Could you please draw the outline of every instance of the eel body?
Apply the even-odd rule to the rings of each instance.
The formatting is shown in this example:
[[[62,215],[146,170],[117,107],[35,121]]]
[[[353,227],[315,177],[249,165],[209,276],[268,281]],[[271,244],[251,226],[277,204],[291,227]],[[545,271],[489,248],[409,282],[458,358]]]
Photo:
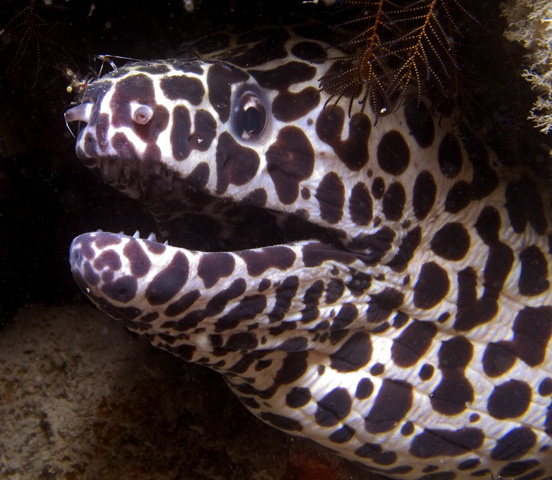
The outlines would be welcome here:
[[[342,52],[326,46],[313,25],[231,37],[214,43],[219,51],[194,58],[132,63],[88,84],[78,106],[66,111],[66,120],[83,122],[76,144],[77,157],[109,184],[147,205],[167,241],[101,232],[82,234],[72,242],[69,262],[78,285],[98,307],[167,352],[219,371],[246,407],[263,421],[292,434],[307,437],[388,477],[411,479],[498,478],[509,479],[543,479],[552,477],[552,309],[549,194],[532,172],[500,166],[499,159],[461,122],[433,116],[425,102],[408,97],[397,110],[377,120],[356,102],[328,102],[332,92],[319,90],[319,79],[343,67]]]

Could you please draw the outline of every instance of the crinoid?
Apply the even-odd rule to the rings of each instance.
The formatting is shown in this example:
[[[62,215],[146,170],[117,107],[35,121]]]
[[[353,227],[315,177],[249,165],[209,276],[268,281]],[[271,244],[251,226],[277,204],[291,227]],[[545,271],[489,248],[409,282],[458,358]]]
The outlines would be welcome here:
[[[381,0],[344,0],[343,4],[353,9],[360,8],[360,14],[342,24],[343,28],[353,28],[355,34],[342,46],[357,47],[357,52],[349,56],[340,58],[341,66],[321,79],[321,88],[329,92],[336,101],[344,97],[350,98],[350,106],[358,98],[363,110],[368,103],[377,115],[393,109],[411,87],[416,87],[419,99],[423,95],[437,99],[437,104],[460,93],[459,74],[461,62],[457,50],[457,42],[462,36],[460,22],[467,18],[477,24],[476,18],[469,8],[470,0],[421,0],[403,1]]]
[[[65,2],[50,0],[0,0],[0,47],[3,51],[3,56],[6,60],[2,66],[11,76],[16,78],[18,84],[30,89],[36,87],[44,67],[64,63],[76,63],[72,60],[74,43],[73,26],[75,9],[67,6]]]

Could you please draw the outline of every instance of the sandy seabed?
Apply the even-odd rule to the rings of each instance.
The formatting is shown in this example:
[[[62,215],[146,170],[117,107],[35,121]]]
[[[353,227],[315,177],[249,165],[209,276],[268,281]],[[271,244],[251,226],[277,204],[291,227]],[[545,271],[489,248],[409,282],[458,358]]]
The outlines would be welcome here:
[[[230,392],[219,375],[207,369],[192,365],[152,347],[91,306],[81,305],[50,307],[35,305],[21,309],[12,323],[0,333],[0,479],[64,479],[209,480],[227,479],[262,480],[306,480],[312,477],[312,465],[324,464],[325,480],[367,479],[367,472],[338,459],[309,442],[293,438],[265,425],[250,414]],[[320,472],[313,472],[320,479]]]

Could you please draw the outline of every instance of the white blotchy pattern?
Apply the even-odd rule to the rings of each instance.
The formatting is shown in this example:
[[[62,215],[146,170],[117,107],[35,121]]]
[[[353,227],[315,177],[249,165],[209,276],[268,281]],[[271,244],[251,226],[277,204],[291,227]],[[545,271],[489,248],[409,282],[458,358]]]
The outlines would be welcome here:
[[[496,167],[495,155],[464,124],[432,117],[426,105],[408,97],[399,110],[377,120],[353,101],[350,117],[340,105],[326,105],[330,92],[318,91],[318,79],[336,67],[338,54],[319,41],[283,28],[270,32],[270,48],[261,41],[202,62],[165,61],[142,63],[120,69],[88,85],[80,106],[67,112],[66,119],[87,121],[77,140],[77,156],[116,188],[146,203],[173,247],[148,240],[99,232],[76,237],[71,248],[71,265],[76,281],[98,307],[169,352],[221,372],[235,393],[256,416],[279,429],[311,439],[388,476],[399,478],[490,478],[542,479],[552,475],[552,401],[552,312],[549,195],[532,173]],[[257,46],[267,53],[260,61]]]

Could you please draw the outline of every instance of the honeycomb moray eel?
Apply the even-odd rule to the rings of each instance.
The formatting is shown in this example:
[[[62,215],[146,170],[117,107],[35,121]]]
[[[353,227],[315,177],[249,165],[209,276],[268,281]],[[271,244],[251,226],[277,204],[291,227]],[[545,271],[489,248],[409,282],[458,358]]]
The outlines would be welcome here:
[[[456,479],[467,478],[552,479],[552,309],[549,194],[529,171],[506,169],[464,123],[432,116],[425,103],[407,97],[399,109],[377,121],[354,100],[349,116],[346,105],[326,104],[332,92],[319,91],[318,79],[342,66],[342,53],[313,38],[315,27],[270,30],[267,41],[253,33],[224,39],[225,51],[203,55],[200,60],[179,59],[134,63],[114,71],[87,85],[79,105],[66,111],[66,120],[84,122],[77,141],[76,155],[107,183],[149,207],[168,243],[158,243],[155,238],[98,232],[84,234],[73,240],[70,253],[71,270],[82,291],[102,310],[159,347],[189,361],[220,371],[232,390],[252,413],[275,428],[311,439],[352,460],[392,478]]]

